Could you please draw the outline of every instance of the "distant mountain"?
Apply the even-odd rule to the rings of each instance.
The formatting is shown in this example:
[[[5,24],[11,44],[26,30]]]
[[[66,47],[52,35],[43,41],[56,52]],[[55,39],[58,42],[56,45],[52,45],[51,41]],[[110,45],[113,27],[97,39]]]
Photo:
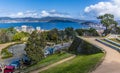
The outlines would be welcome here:
[[[86,25],[88,25],[92,24],[97,25],[98,23],[94,21],[90,20],[92,21],[85,21],[80,24]]]
[[[73,21],[67,20],[51,20],[47,22],[50,23],[78,23]]]
[[[95,24],[94,21],[89,21],[77,19],[71,18],[57,17],[50,17],[36,18],[29,17],[21,18],[16,18],[4,17],[0,17],[0,22],[3,23],[10,23],[23,22],[44,22],[55,23],[62,22],[66,23],[64,22],[78,23],[86,24],[87,25],[91,24]]]
[[[39,21],[46,22],[83,22],[84,20],[75,19],[71,18],[58,17],[44,17],[39,19],[41,20]]]

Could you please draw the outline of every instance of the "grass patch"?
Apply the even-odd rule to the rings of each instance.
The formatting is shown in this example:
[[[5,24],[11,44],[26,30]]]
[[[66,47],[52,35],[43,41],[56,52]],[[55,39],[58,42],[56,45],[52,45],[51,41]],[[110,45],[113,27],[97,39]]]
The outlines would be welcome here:
[[[3,49],[1,52],[2,56],[2,60],[3,59],[9,58],[13,56],[14,55],[7,50],[9,49]]]
[[[60,53],[62,54],[57,54],[51,55],[45,58],[36,64],[29,67],[25,69],[24,70],[25,73],[38,69],[49,65],[63,59],[68,57],[72,56],[72,54],[66,53]]]
[[[13,55],[12,53],[8,51],[8,48],[12,46],[17,44],[21,44],[23,42],[17,42],[15,43],[10,45],[2,49],[1,53],[2,57],[2,59],[6,59],[14,56]]]
[[[102,53],[97,53],[99,54],[87,55],[79,55],[73,59],[67,62],[65,62],[57,66],[51,68],[45,71],[39,73],[87,73],[96,66],[97,63],[100,62],[101,58],[105,55]]]

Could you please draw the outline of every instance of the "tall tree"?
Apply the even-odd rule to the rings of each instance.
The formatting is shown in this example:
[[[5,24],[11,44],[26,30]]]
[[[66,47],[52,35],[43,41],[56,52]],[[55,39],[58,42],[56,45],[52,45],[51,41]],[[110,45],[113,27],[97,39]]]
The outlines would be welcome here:
[[[65,38],[65,32],[62,30],[60,30],[59,33],[59,40],[63,41]]]
[[[47,40],[49,40],[49,42],[53,42],[57,43],[58,41],[58,32],[59,34],[58,29],[55,28],[47,32]]]
[[[118,23],[114,20],[114,15],[110,14],[104,14],[106,15],[102,15],[96,18],[101,20],[101,24],[104,24],[102,25],[106,27],[105,32],[104,30],[105,35],[109,34],[111,32],[113,25],[115,29]]]
[[[27,43],[25,50],[28,56],[32,61],[37,62],[41,60],[44,56],[44,54],[43,50],[46,44],[45,39],[44,35],[45,37],[44,33],[39,33],[41,32],[34,31],[30,36]]]
[[[67,27],[69,28],[65,28],[65,33],[68,39],[73,39],[74,38],[76,34],[75,31],[72,27]]]
[[[77,29],[75,30],[79,36],[83,36],[84,34],[84,30],[86,29]]]
[[[99,36],[98,32],[95,30],[97,29],[91,28],[88,30],[90,36]]]
[[[13,28],[12,27],[5,29],[0,29],[0,43],[12,42],[11,41],[13,40],[13,36],[18,32]]]
[[[8,36],[6,35],[6,31],[2,29],[0,32],[0,43],[3,43],[8,42],[7,39],[8,41]]]

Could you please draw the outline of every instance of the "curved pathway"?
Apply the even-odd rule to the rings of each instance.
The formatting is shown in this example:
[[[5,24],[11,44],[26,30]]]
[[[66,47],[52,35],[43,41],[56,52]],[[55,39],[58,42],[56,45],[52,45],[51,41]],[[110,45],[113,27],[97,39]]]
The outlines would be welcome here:
[[[96,45],[102,48],[106,51],[106,55],[104,60],[98,68],[94,71],[91,73],[120,73],[120,53],[113,49],[99,42],[98,43],[95,39],[97,38],[84,38],[87,40],[91,43]]]
[[[62,63],[70,60],[76,57],[75,56],[74,54],[73,56],[66,58],[57,62],[47,66],[42,68],[41,69],[30,72],[31,73],[38,73],[48,69]]]

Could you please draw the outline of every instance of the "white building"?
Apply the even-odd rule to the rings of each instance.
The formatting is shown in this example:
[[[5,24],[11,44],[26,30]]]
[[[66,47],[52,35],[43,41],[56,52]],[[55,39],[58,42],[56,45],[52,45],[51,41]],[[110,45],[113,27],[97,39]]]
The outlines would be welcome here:
[[[24,25],[21,26],[23,32],[27,32],[28,28],[28,26]]]
[[[20,32],[24,31],[22,32],[26,32],[31,33],[36,30],[39,32],[44,32],[46,30],[42,29],[40,28],[42,27],[36,27],[36,29],[35,29],[31,26],[22,25],[21,27],[15,27],[16,31]]]
[[[35,29],[31,26],[22,25],[21,27],[15,27],[16,31],[21,32],[23,31],[24,32],[32,33]]]
[[[39,31],[41,30],[41,27],[36,27],[36,30]]]

